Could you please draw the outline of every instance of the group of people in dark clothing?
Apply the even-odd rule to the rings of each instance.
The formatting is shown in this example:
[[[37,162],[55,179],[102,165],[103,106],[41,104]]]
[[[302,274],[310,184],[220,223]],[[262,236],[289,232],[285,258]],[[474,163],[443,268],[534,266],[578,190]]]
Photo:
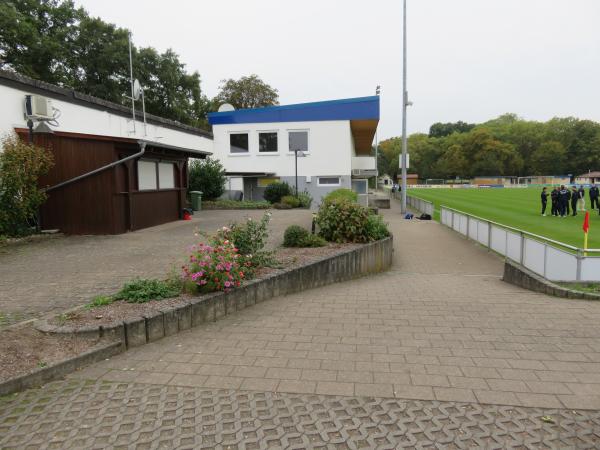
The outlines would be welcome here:
[[[578,187],[574,186],[570,189],[561,184],[560,189],[557,185],[548,195],[548,189],[544,187],[541,194],[542,210],[542,216],[546,216],[546,211],[549,195],[551,202],[551,215],[558,217],[566,217],[572,212],[572,216],[576,216],[578,210],[582,211],[586,211],[585,202],[585,190],[583,186]],[[593,183],[588,192],[590,200],[590,206],[591,210],[600,209],[599,203],[600,193],[599,188]]]

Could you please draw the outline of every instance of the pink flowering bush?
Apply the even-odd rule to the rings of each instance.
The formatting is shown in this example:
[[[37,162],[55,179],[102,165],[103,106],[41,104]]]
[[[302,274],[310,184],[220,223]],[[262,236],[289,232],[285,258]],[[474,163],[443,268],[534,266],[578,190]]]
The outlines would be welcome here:
[[[231,241],[224,239],[214,239],[210,245],[202,243],[192,246],[188,264],[184,266],[182,276],[187,288],[194,287],[198,291],[204,293],[218,291],[227,291],[240,286],[241,282],[251,274],[251,263],[247,257],[239,254],[237,249]]]

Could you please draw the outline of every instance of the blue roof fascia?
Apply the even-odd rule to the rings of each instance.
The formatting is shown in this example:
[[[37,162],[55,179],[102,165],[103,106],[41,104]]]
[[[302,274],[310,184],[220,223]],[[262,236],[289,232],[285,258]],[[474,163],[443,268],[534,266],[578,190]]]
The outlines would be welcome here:
[[[364,97],[297,104],[230,111],[209,113],[208,117],[210,125],[279,122],[325,121],[336,120],[378,120],[380,115],[379,110],[379,96]]]

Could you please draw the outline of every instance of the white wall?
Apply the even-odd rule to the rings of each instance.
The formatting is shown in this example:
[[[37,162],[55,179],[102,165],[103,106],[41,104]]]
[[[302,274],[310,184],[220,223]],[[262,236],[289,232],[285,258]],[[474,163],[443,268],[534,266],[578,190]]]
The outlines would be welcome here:
[[[220,160],[228,172],[271,172],[279,176],[294,176],[294,153],[289,151],[288,144],[288,130],[309,130],[308,142],[309,152],[305,158],[298,158],[298,176],[351,175],[351,159],[354,152],[349,121],[316,121],[314,122],[292,122],[270,123],[213,125],[214,141],[214,156]],[[278,153],[258,153],[258,137],[259,131],[278,131]],[[230,154],[229,150],[230,146],[229,136],[230,132],[249,132],[249,154]]]
[[[105,111],[62,101],[50,97],[54,107],[61,111],[61,116],[58,120],[60,126],[51,128],[56,131],[98,135],[137,139],[145,139],[171,145],[209,152],[213,152],[213,144],[211,139],[189,133],[151,124],[147,124],[147,135],[144,135],[143,121],[136,121],[136,133],[133,133],[133,119]],[[26,121],[24,117],[24,95],[33,92],[0,85],[0,135],[10,133],[16,128],[27,128]],[[141,107],[141,102],[136,102],[136,110]]]

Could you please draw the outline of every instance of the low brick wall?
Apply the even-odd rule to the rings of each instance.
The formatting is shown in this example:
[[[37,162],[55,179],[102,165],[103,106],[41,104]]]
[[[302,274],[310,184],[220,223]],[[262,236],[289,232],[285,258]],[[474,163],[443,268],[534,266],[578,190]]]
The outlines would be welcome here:
[[[387,270],[392,265],[393,249],[393,237],[355,247],[330,257],[326,257],[303,266],[278,273],[266,278],[249,281],[240,287],[228,292],[218,292],[194,298],[187,304],[170,309],[155,312],[143,318],[129,320],[109,327],[90,327],[83,329],[75,329],[67,325],[61,326],[50,325],[46,320],[38,322],[35,327],[41,331],[51,333],[82,334],[112,339],[121,342],[125,348],[136,347],[202,324],[215,321],[227,315],[275,297],[290,294]]]
[[[31,373],[14,378],[0,383],[0,396],[11,394],[17,392],[33,387],[38,386],[73,372],[78,369],[113,356],[123,351],[123,346],[118,342],[102,343],[84,353],[74,357],[47,367],[36,369]]]
[[[515,263],[507,259],[504,266],[503,281],[523,288],[553,296],[565,298],[592,300],[600,300],[600,294],[585,293],[566,288],[551,282],[546,279]]]

